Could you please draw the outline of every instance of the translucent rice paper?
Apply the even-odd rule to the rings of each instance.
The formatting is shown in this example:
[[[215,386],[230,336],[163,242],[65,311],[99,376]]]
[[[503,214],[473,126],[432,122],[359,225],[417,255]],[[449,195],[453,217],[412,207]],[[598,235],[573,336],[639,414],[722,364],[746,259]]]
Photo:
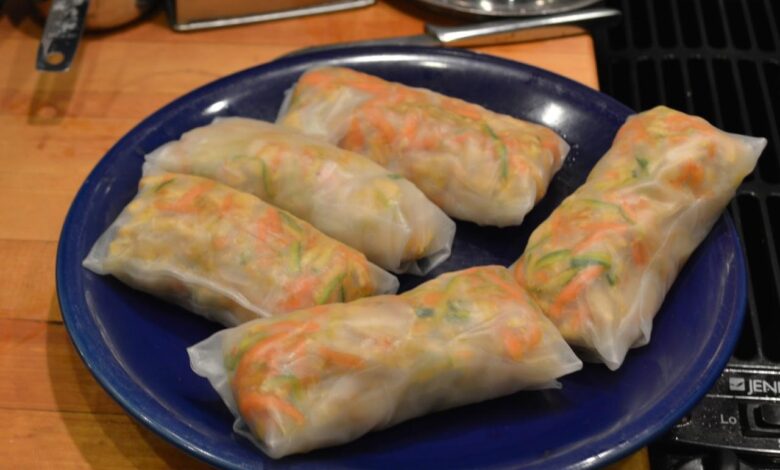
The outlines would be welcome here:
[[[145,174],[162,171],[188,173],[215,179],[234,188],[251,193],[307,221],[328,235],[364,253],[368,259],[382,267],[398,273],[424,274],[450,256],[456,225],[415,186],[396,173],[392,173],[367,158],[279,126],[261,121],[243,118],[217,119],[213,124],[186,132],[180,140],[168,143],[146,157]]]
[[[767,140],[724,133],[703,120],[662,106],[629,118],[617,134],[612,147],[595,166],[584,185],[560,204],[547,220],[533,232],[523,255],[513,268],[516,279],[525,286],[570,344],[581,347],[588,358],[602,361],[613,370],[620,366],[629,348],[646,344],[651,337],[652,321],[667,292],[687,258],[705,237],[743,180],[753,169]]]
[[[323,138],[344,148],[364,154],[392,171],[398,172],[414,183],[435,203],[451,216],[483,225],[507,226],[520,224],[524,217],[544,194],[553,175],[561,166],[569,148],[565,141],[550,129],[505,115],[497,114],[479,106],[423,89],[409,87],[344,68],[320,68],[305,72],[288,96],[276,122]]]
[[[362,435],[431,412],[513,393],[519,390],[559,387],[555,379],[583,367],[565,341],[504,267],[490,266],[445,274],[399,296],[382,296],[302,310],[279,318],[260,320],[218,333],[188,349],[193,370],[208,379],[237,418],[234,429],[247,437],[273,458],[352,441]]]
[[[228,326],[271,315],[331,302],[346,301],[375,294],[396,292],[398,284],[397,278],[368,262],[362,254],[322,234],[308,224],[250,195],[200,177],[177,174],[162,174],[143,178],[137,195],[93,246],[83,265],[98,274],[111,274],[129,285],[172,301],[194,312]]]

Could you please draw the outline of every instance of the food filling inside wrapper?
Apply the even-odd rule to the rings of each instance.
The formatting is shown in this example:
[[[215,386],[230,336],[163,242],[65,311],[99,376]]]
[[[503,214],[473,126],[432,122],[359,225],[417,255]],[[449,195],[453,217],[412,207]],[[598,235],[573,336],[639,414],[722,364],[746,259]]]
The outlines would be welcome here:
[[[322,138],[343,148],[363,154],[390,170],[406,177],[450,216],[482,225],[508,226],[520,224],[525,216],[544,195],[552,177],[560,168],[570,146],[558,135],[547,127],[488,110],[480,106],[424,89],[405,86],[346,68],[325,67],[310,70],[303,74],[287,97],[277,119],[277,123]]]
[[[445,274],[401,295],[372,297],[348,303],[319,306],[272,319],[260,320],[220,332],[188,349],[193,370],[210,381],[237,419],[235,430],[247,436],[266,453],[274,458],[351,441],[370,431],[384,428],[423,414],[510,394],[520,390],[560,387],[556,379],[583,367],[556,329],[504,267],[488,266]]]
[[[681,268],[718,219],[744,177],[752,171],[767,140],[722,132],[701,119],[662,106],[629,118],[617,135],[611,148],[593,169],[584,185],[563,201],[532,234],[523,255],[513,267],[516,280],[524,285],[569,342],[614,369],[620,366],[629,348],[646,344],[650,339],[653,319]]]
[[[326,303],[347,301],[370,295],[396,292],[398,279],[371,263],[359,252],[326,236],[307,223],[250,195],[210,180],[190,175],[164,173],[143,178],[137,195],[97,241],[82,264],[97,274],[111,274],[130,286],[174,302],[194,312],[225,325],[231,326],[254,319]]]
[[[217,180],[236,189],[250,193],[310,223],[326,234],[364,253],[369,260],[395,273],[425,274],[450,256],[456,225],[415,186],[397,173],[392,172],[365,157],[286,128],[258,120],[234,117],[216,119],[212,124],[189,131],[178,140],[168,143],[146,156],[144,174],[171,172],[187,173]]]

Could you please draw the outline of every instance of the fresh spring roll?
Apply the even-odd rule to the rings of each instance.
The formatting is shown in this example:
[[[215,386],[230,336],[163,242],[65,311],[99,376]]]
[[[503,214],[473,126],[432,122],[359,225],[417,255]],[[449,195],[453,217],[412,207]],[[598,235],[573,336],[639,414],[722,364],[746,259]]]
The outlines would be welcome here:
[[[424,89],[409,87],[344,68],[320,68],[305,72],[288,96],[277,122],[305,133],[320,136],[346,149],[364,154],[387,168],[408,178],[450,216],[484,225],[508,226],[520,224],[524,217],[544,194],[553,175],[561,166],[569,148],[564,140],[549,128],[490,111],[482,107]]]
[[[613,370],[620,366],[629,348],[646,344],[650,339],[652,320],[685,261],[710,230],[744,178],[752,171],[765,144],[765,139],[728,134],[715,128],[701,118],[690,116],[665,107],[657,107],[629,118],[619,131],[611,148],[594,167],[586,182],[563,202],[532,234],[523,255],[514,266],[515,278],[525,286],[570,344],[580,346],[589,358],[602,361]]]
[[[145,174],[157,171],[168,171],[193,174],[214,179],[237,189],[251,193],[307,221],[326,234],[364,253],[368,259],[386,269],[399,273],[424,274],[449,257],[456,225],[415,186],[396,173],[392,173],[367,158],[273,124],[246,118],[226,118],[184,134],[181,139],[167,144],[146,157]]]
[[[250,439],[268,455],[275,458],[351,441],[370,431],[384,428],[423,414],[509,394],[519,390],[559,387],[556,378],[580,369],[582,364],[554,327],[504,267],[486,266],[445,274],[401,295],[372,297],[349,303],[314,307],[277,318],[259,320],[218,333],[188,349],[193,371],[208,379],[237,418],[234,429]]]
[[[111,274],[132,287],[166,298],[210,319],[231,326],[254,319],[326,303],[348,301],[375,294],[396,292],[398,279],[368,262],[361,253],[326,236],[305,222],[252,196],[207,179],[194,176],[167,173],[143,178],[137,195],[93,246],[83,265],[98,274]]]

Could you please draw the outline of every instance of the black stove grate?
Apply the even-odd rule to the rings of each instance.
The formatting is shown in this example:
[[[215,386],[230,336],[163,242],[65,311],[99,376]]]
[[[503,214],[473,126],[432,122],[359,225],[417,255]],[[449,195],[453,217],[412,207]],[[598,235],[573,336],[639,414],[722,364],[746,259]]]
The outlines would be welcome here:
[[[638,111],[662,104],[703,117],[722,129],[732,132],[767,137],[768,144],[753,174],[747,177],[729,208],[740,233],[749,268],[749,289],[748,312],[738,345],[726,371],[711,395],[718,395],[721,386],[730,391],[729,378],[749,370],[759,374],[745,378],[780,378],[780,187],[780,0],[606,0],[605,5],[622,10],[623,21],[607,30],[594,31],[594,38],[601,90]],[[707,410],[692,413],[706,431],[701,443],[739,449],[780,450],[780,426],[776,427],[777,437],[762,439],[751,437],[746,410],[756,397],[732,397],[732,403],[707,399],[699,407]],[[707,420],[717,415],[712,411],[731,407],[740,422],[728,432],[741,434],[739,439],[711,437],[728,427]],[[765,394],[766,402],[780,407],[780,392]],[[688,435],[682,442],[696,442],[688,431],[677,433],[672,436]]]

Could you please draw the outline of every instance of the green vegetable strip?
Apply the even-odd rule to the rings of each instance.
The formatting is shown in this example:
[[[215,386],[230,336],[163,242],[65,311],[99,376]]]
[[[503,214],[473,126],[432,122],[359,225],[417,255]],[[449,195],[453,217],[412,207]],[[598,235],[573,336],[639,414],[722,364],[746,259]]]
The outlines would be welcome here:
[[[491,137],[498,152],[499,157],[500,173],[501,180],[505,182],[508,177],[508,152],[504,143],[487,123],[483,123],[483,128],[487,134]]]

